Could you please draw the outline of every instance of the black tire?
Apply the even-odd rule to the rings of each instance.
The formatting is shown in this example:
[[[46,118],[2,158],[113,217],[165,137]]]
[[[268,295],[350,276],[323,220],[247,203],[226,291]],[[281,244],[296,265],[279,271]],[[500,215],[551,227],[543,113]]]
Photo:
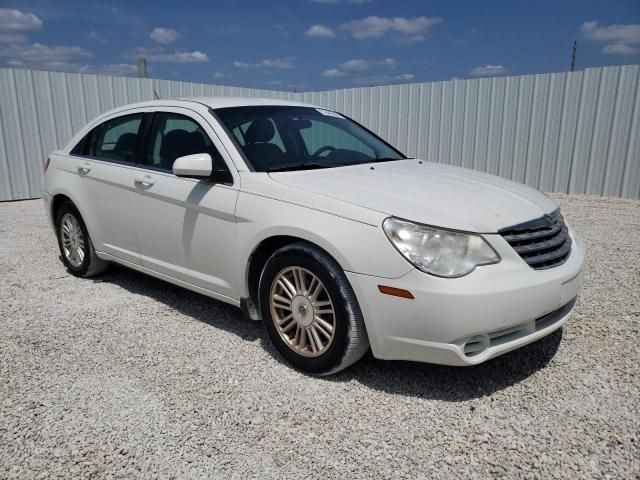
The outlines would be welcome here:
[[[56,233],[62,260],[69,272],[78,277],[85,278],[91,277],[104,272],[110,263],[101,259],[97,256],[84,221],[76,208],[72,202],[66,201],[60,207],[56,213]],[[82,263],[78,266],[73,265],[66,256],[64,251],[61,232],[62,221],[65,215],[71,215],[75,218],[79,225],[84,239],[84,249],[85,253]]]
[[[361,311],[352,288],[339,264],[323,250],[309,243],[301,242],[288,245],[278,250],[269,258],[264,267],[259,282],[259,302],[263,324],[274,346],[285,359],[296,368],[310,374],[327,375],[343,370],[359,360],[370,348]],[[311,272],[321,280],[325,287],[335,310],[335,331],[332,343],[324,353],[312,358],[301,355],[288,346],[278,332],[272,316],[269,300],[272,285],[279,273],[288,267],[301,267]]]

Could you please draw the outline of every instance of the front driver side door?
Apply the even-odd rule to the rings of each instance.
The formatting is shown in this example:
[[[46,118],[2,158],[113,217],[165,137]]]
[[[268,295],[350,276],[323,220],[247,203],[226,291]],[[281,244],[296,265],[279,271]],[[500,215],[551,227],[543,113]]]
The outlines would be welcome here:
[[[218,295],[233,298],[235,269],[232,260],[235,247],[235,208],[239,185],[234,180],[220,151],[224,151],[221,143],[207,122],[196,113],[186,109],[167,107],[167,111],[155,112],[153,118],[141,160],[148,182],[137,185],[138,200],[136,232],[143,266],[158,273]],[[196,153],[210,153],[218,179],[194,179],[177,177],[171,172],[175,158]]]

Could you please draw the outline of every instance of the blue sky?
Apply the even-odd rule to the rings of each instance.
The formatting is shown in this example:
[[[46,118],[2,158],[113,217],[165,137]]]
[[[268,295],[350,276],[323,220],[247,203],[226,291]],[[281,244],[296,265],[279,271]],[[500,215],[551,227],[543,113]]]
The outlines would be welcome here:
[[[248,0],[121,2],[10,0],[0,2],[0,66],[79,72],[135,75],[135,61],[140,55],[147,58],[150,77],[283,90],[316,90],[396,83],[564,71],[569,67],[571,42],[578,41],[577,68],[640,63],[640,0],[593,1],[579,0],[422,1],[418,0]]]

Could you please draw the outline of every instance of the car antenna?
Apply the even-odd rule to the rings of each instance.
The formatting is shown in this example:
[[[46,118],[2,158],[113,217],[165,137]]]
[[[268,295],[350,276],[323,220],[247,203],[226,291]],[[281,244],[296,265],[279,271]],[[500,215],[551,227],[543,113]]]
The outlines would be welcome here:
[[[160,98],[156,90],[154,89],[153,91],[155,99],[157,100],[161,99]]]

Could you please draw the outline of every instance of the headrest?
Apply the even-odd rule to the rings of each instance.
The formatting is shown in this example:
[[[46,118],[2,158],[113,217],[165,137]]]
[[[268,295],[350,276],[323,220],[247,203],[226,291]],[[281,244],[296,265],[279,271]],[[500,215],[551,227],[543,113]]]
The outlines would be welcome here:
[[[135,146],[137,137],[135,133],[123,133],[118,139],[115,146],[114,145],[114,150],[118,152],[129,151],[131,152],[135,150]]]
[[[191,137],[189,133],[185,130],[173,130],[166,134],[162,141],[160,152],[160,156],[165,159],[175,160],[179,156],[183,155],[186,148],[189,146]]]
[[[206,143],[204,135],[201,131],[195,130],[189,134],[190,138],[190,144],[192,145],[192,149],[197,153],[206,153]]]
[[[275,129],[271,119],[263,118],[252,122],[244,136],[247,143],[265,143],[270,141],[275,136]]]

